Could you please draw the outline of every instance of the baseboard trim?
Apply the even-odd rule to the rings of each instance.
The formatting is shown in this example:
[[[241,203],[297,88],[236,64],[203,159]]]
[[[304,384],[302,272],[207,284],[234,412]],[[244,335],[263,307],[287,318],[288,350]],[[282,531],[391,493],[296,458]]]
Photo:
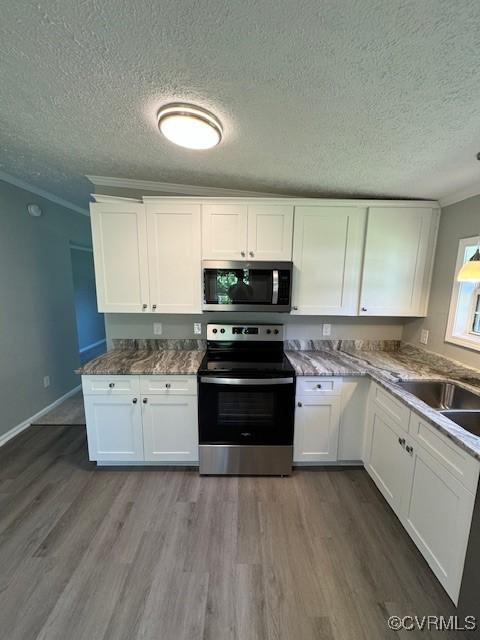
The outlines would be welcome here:
[[[80,355],[81,354],[93,349],[102,344],[106,343],[106,338],[105,338],[88,345],[79,350]]]
[[[0,448],[10,440],[33,424],[32,423],[62,403],[63,401],[72,396],[81,390],[81,385],[78,385],[62,396],[35,414],[0,436]]]

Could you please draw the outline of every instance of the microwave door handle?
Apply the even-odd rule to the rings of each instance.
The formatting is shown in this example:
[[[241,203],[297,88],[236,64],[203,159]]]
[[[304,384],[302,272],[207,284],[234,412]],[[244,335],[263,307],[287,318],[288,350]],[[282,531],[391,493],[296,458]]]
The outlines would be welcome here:
[[[272,273],[273,283],[272,292],[273,290],[272,297],[272,305],[277,305],[278,303],[279,281],[279,275],[278,270],[274,269]]]

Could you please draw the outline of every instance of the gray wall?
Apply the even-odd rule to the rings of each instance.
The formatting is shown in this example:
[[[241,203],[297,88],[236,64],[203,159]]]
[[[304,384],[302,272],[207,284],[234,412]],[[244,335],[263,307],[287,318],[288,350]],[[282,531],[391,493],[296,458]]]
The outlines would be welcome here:
[[[307,317],[291,316],[284,314],[266,314],[250,313],[246,315],[223,312],[218,313],[214,312],[201,315],[170,315],[110,314],[105,315],[107,338],[110,344],[111,338],[146,338],[155,337],[153,333],[153,322],[162,322],[162,338],[188,338],[195,337],[193,333],[193,322],[202,322],[202,337],[205,337],[205,330],[207,322],[250,322],[281,323],[286,325],[286,338],[322,338],[323,323],[327,322],[332,324],[331,338],[368,339],[401,339],[403,327],[403,319],[340,318],[336,317],[331,318],[311,316]]]
[[[88,218],[0,180],[0,435],[28,418],[80,383],[73,371],[79,364],[73,295],[73,285],[69,241],[86,246],[91,245],[90,222]],[[32,218],[27,214],[26,205],[32,202],[39,204],[45,214],[39,218]],[[51,386],[46,389],[42,386],[45,374],[51,377]]]
[[[447,323],[458,248],[459,239],[480,234],[480,195],[444,208],[441,215],[428,315],[425,319],[411,320],[404,325],[403,340],[419,345],[420,331],[424,328],[429,330],[429,340],[426,348],[474,367],[480,368],[480,353],[460,346],[445,342],[445,334]]]
[[[86,251],[72,246],[71,251],[72,273],[73,279],[76,322],[78,338],[78,346],[79,350],[85,350],[90,346],[101,340],[105,340],[105,328],[104,315],[97,311],[97,301],[93,255],[93,251]]]

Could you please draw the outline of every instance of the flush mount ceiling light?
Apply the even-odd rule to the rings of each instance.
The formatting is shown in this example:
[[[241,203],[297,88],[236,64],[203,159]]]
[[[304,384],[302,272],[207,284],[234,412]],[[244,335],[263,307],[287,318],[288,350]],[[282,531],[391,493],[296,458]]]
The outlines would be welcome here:
[[[210,112],[194,105],[179,103],[162,106],[157,115],[158,126],[161,133],[173,143],[186,148],[199,150],[212,148],[220,143],[222,136],[222,126],[219,120]]]

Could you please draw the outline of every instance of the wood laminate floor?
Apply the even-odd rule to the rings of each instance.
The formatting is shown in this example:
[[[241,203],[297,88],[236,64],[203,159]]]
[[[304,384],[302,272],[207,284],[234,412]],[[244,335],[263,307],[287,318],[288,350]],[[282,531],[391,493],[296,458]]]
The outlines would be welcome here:
[[[83,427],[32,427],[0,449],[0,638],[10,640],[369,640],[398,637],[386,627],[388,615],[452,614],[454,607],[364,470],[332,470],[298,471],[290,478],[261,478],[199,477],[196,471],[147,469],[98,469],[88,461]],[[398,634],[409,638],[462,638],[462,634],[411,631]]]

